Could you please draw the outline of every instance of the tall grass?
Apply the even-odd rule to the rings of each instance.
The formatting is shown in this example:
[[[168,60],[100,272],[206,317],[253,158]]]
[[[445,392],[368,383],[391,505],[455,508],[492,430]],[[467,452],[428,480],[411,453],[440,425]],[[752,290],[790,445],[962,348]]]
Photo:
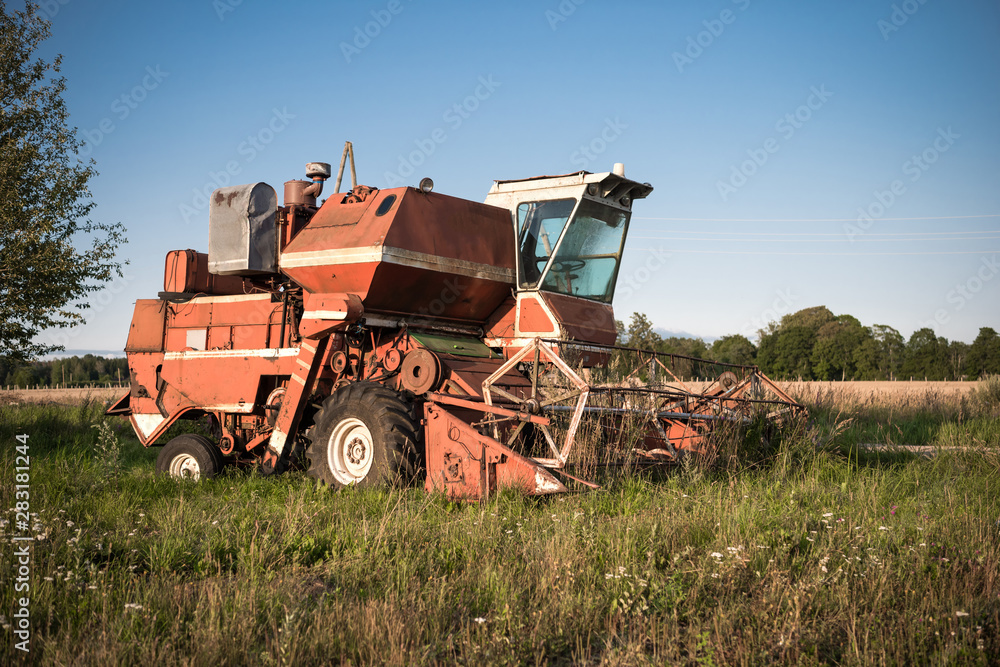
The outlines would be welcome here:
[[[32,642],[27,661],[39,664],[201,665],[446,664],[995,664],[1000,651],[1000,459],[995,438],[988,452],[945,451],[932,460],[902,455],[853,456],[848,432],[835,433],[851,406],[814,404],[815,424],[792,432],[763,456],[734,441],[715,467],[691,465],[656,475],[611,475],[600,491],[536,499],[505,491],[482,504],[453,503],[419,489],[328,492],[298,472],[266,479],[249,470],[229,469],[218,479],[192,483],[155,476],[155,451],[144,450],[127,431],[90,428],[105,420],[98,407],[1,406],[0,508],[13,507],[13,435],[28,432],[32,455],[33,567],[31,576]],[[910,420],[949,420],[933,406],[907,413],[857,405],[852,418],[907,430]],[[0,555],[0,611],[9,625],[14,594],[5,577],[14,567],[9,544]],[[105,453],[121,445],[120,474],[110,475]],[[15,656],[10,629],[0,639],[2,655]],[[16,532],[7,512],[1,520],[4,543]]]

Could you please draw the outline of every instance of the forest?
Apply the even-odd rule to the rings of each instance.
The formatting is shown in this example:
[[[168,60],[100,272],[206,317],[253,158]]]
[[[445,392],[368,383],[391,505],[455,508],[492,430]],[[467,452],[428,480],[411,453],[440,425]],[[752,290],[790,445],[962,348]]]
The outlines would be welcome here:
[[[0,357],[0,385],[6,386],[31,387],[79,386],[91,384],[128,383],[128,364],[125,358],[109,358],[88,354],[82,357],[77,356],[65,358],[25,363],[16,363],[5,357]]]
[[[743,365],[758,365],[766,375],[778,380],[972,380],[1000,373],[1000,336],[993,328],[983,327],[973,342],[949,341],[927,328],[916,330],[907,341],[894,327],[880,324],[865,326],[852,315],[834,315],[826,306],[817,306],[786,315],[759,332],[757,344],[738,334],[724,336],[709,344],[699,338],[661,337],[645,314],[633,313],[628,324],[618,321],[619,343],[662,352]],[[128,367],[126,358],[107,358],[89,354],[82,356],[20,364],[0,356],[0,384],[21,387],[117,383],[128,379]]]
[[[729,363],[758,366],[767,375],[776,380],[973,380],[990,375],[1000,374],[1000,337],[994,329],[984,326],[971,344],[939,337],[929,328],[918,329],[907,340],[893,327],[880,324],[865,326],[852,315],[834,315],[826,306],[817,306],[786,315],[759,332],[757,344],[738,334],[724,336],[709,344],[698,338],[661,337],[644,314],[634,312],[628,324],[618,321],[619,341],[631,346]]]

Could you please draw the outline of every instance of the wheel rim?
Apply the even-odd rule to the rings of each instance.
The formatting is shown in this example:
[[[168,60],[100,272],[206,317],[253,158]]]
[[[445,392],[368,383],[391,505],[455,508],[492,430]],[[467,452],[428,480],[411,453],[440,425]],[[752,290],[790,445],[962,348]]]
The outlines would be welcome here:
[[[198,480],[200,476],[200,467],[195,457],[189,454],[180,454],[171,460],[169,468],[169,473],[172,477]]]
[[[374,446],[371,430],[358,418],[347,418],[338,423],[331,434],[328,449],[328,464],[335,479],[340,483],[346,485],[358,482],[364,479],[370,470],[374,459]]]

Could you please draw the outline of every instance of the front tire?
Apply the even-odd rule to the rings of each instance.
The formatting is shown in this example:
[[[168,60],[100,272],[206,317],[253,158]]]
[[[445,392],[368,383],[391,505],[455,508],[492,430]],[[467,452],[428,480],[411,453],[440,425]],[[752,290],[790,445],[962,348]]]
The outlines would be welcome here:
[[[223,467],[224,459],[216,446],[206,437],[194,434],[183,434],[172,439],[164,446],[156,459],[156,472],[180,479],[209,479],[217,476]]]
[[[410,416],[407,403],[395,392],[382,385],[368,382],[357,382],[341,388],[325,400],[314,420],[314,425],[309,434],[311,441],[307,453],[310,463],[308,475],[336,489],[355,484],[361,488],[385,485],[402,486],[412,481],[416,474],[418,459],[418,427]]]

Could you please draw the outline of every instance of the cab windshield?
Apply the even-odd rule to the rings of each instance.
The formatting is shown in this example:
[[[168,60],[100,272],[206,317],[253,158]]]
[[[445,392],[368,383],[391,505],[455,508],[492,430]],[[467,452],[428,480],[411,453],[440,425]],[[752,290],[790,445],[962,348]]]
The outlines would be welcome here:
[[[589,199],[582,200],[577,207],[575,198],[540,202],[523,203],[518,206],[519,285],[523,289],[542,289],[548,291],[606,302],[611,302],[623,243],[629,220],[629,213]]]

